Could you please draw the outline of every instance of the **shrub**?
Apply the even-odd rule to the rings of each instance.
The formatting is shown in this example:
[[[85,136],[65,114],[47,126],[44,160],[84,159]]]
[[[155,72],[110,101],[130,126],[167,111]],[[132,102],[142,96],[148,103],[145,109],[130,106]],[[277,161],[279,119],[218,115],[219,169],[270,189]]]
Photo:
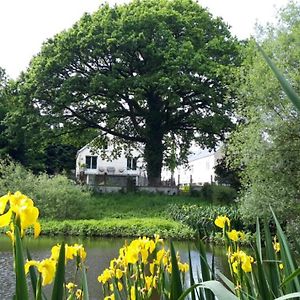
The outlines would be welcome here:
[[[27,170],[21,165],[8,160],[5,161],[0,161],[0,191],[3,195],[8,191],[14,191],[19,190],[35,200],[35,202],[41,213],[41,217],[52,219],[80,219],[85,213],[85,207],[84,203],[88,201],[90,197],[90,192],[84,191],[65,176],[61,175],[57,175],[50,177],[46,174],[34,175],[31,171]]]
[[[237,193],[235,189],[231,187],[227,186],[212,184],[205,183],[200,191],[196,191],[192,192],[192,195],[197,196],[207,201],[217,204],[229,204],[233,203],[237,196]]]

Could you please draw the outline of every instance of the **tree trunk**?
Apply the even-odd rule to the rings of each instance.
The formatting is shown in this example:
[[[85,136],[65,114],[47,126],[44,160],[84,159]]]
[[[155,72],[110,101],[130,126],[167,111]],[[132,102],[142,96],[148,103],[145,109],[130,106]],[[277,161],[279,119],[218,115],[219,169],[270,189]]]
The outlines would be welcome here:
[[[160,186],[161,184],[161,174],[163,158],[163,150],[162,137],[160,137],[156,136],[156,139],[151,139],[146,143],[145,147],[144,156],[147,166],[146,165],[148,180],[148,185],[151,186]]]
[[[146,132],[147,140],[145,146],[144,156],[146,163],[146,167],[148,179],[148,186],[161,186],[161,173],[163,161],[164,148],[163,143],[163,139],[164,135],[162,123],[162,102],[159,96],[154,93],[153,91],[149,91],[147,95],[147,100],[149,108],[149,112],[146,121]]]

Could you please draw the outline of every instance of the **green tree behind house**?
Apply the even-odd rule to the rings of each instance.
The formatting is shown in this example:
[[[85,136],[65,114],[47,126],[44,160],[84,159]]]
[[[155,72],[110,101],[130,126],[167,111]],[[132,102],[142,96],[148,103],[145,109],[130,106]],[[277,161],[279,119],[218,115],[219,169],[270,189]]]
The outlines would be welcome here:
[[[45,43],[40,52],[32,61],[24,79],[23,93],[30,96],[26,99],[39,108],[42,114],[51,117],[54,125],[64,124],[63,130],[76,130],[84,135],[84,129],[96,129],[99,136],[99,145],[106,143],[107,134],[113,135],[118,150],[128,148],[128,144],[137,144],[143,147],[150,185],[159,185],[161,170],[164,162],[183,161],[187,156],[190,145],[195,142],[204,147],[213,148],[233,126],[230,119],[233,95],[229,88],[232,78],[232,70],[238,63],[239,44],[231,35],[228,28],[221,19],[214,17],[193,0],[134,0],[131,3],[112,7],[103,4],[95,14],[86,14],[70,29],[60,33]],[[180,149],[176,158],[167,156],[174,155],[173,147]]]

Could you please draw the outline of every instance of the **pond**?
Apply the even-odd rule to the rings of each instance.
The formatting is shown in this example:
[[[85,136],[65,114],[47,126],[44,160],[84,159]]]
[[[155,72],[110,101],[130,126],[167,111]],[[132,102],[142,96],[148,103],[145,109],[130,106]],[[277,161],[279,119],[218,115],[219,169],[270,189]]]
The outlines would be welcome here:
[[[41,237],[36,240],[28,238],[27,237],[26,244],[30,250],[33,259],[40,260],[50,256],[50,251],[52,246],[64,240],[68,244],[81,243],[83,244],[87,252],[86,266],[88,266],[88,279],[90,298],[92,300],[97,299],[101,299],[101,288],[97,278],[109,265],[110,260],[118,256],[118,249],[123,246],[125,240],[130,241],[130,239],[112,238],[84,238],[74,237],[70,238],[64,237]],[[11,245],[9,239],[5,237],[0,237],[0,299],[5,300],[12,299],[14,291],[14,284],[13,261],[11,249]],[[227,262],[223,250],[219,248],[215,248],[215,260],[216,268],[221,271],[227,273]],[[181,261],[188,262],[188,242],[181,242],[175,241],[175,249],[180,253]],[[199,267],[199,256],[196,250],[193,242],[190,242],[192,263],[194,270]],[[68,263],[68,268],[66,276],[67,281],[73,281],[72,275],[73,273],[74,267]],[[207,248],[209,261],[211,261],[211,249]],[[50,287],[46,287],[45,292],[50,295]]]

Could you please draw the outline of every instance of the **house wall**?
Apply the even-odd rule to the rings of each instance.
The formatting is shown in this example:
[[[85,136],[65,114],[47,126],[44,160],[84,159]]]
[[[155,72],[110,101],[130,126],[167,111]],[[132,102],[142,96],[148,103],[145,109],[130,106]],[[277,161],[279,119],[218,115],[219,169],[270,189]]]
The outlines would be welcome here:
[[[127,158],[123,152],[120,157],[110,160],[112,161],[102,159],[100,155],[94,152],[87,146],[79,150],[77,154],[76,163],[76,176],[79,177],[81,172],[84,172],[85,176],[86,184],[97,185],[100,183],[102,176],[106,175],[110,176],[111,175],[113,176],[121,182],[123,177],[128,178],[126,177],[131,176],[136,177],[137,182],[135,184],[140,185],[142,181],[139,177],[145,177],[146,172],[145,171],[144,164],[142,158],[137,159],[137,166],[136,170],[127,170]],[[84,168],[80,167],[86,163],[86,156],[97,156],[97,169]],[[131,154],[133,158],[134,157],[139,157],[140,153],[136,150],[133,150]],[[112,150],[111,148],[106,149],[108,158]]]
[[[189,165],[190,169],[188,170],[183,170],[179,173],[180,177],[180,183],[183,184],[189,184],[192,179],[192,184],[199,184],[210,183],[215,181],[215,177],[214,168],[215,162],[214,155],[210,155],[210,156],[205,157],[189,162]]]
[[[217,163],[217,160],[221,158],[222,154],[220,150],[217,151],[207,155],[207,156],[196,159],[189,161],[188,165],[187,167],[181,166],[175,169],[174,174],[174,178],[176,185],[180,184],[183,185],[190,184],[192,180],[193,185],[203,185],[204,183],[208,183],[215,182],[215,173],[214,168]],[[164,169],[162,173],[162,181],[169,181],[171,177],[171,172],[165,169]]]

